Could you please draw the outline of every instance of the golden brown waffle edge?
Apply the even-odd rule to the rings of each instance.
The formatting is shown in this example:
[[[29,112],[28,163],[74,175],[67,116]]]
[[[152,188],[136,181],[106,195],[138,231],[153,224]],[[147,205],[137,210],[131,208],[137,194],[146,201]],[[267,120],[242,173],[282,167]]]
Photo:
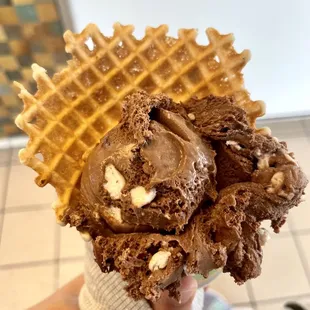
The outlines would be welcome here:
[[[234,38],[232,34],[222,35],[212,28],[206,29],[209,45],[199,45],[196,41],[197,31],[193,29],[179,29],[178,38],[167,36],[168,28],[165,24],[155,28],[148,27],[143,38],[139,41],[133,34],[134,26],[114,25],[114,33],[112,37],[105,37],[94,24],[90,24],[79,34],[74,34],[68,30],[64,35],[66,51],[73,56],[65,69],[49,78],[45,70],[36,64],[32,65],[33,77],[37,84],[38,92],[33,96],[20,83],[14,83],[19,90],[19,97],[24,101],[24,109],[16,119],[16,125],[29,136],[29,141],[25,149],[21,150],[19,154],[20,161],[37,172],[36,184],[42,187],[49,183],[57,190],[58,199],[53,206],[56,212],[57,221],[61,224],[64,211],[69,205],[74,207],[79,201],[79,186],[80,176],[87,156],[104,134],[118,123],[120,117],[121,103],[124,97],[135,90],[142,89],[150,93],[165,93],[177,102],[185,102],[192,96],[202,97],[212,94],[219,96],[233,95],[238,105],[246,110],[250,124],[254,127],[256,118],[264,114],[265,109],[263,101],[252,101],[244,86],[242,70],[251,57],[248,49],[238,54],[233,47]]]

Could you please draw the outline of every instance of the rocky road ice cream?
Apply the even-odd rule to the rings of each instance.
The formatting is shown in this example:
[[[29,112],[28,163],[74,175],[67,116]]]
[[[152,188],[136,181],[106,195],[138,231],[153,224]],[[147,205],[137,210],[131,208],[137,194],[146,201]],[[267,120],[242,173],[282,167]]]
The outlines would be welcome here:
[[[77,227],[80,232],[92,236],[96,260],[103,272],[118,271],[128,283],[128,292],[135,299],[144,298],[156,300],[163,289],[168,289],[172,296],[179,298],[177,287],[182,276],[186,274],[199,273],[206,277],[212,269],[223,267],[224,272],[229,272],[239,284],[260,274],[262,258],[262,245],[267,241],[262,236],[261,222],[268,219],[276,233],[285,222],[289,209],[299,204],[307,182],[292,153],[288,152],[286,144],[270,136],[268,131],[259,134],[249,126],[245,111],[236,105],[233,98],[209,96],[199,100],[194,98],[186,104],[177,104],[165,95],[149,95],[144,92],[137,92],[127,97],[123,105],[123,114],[120,123],[104,137],[91,153],[84,168],[81,180],[81,200],[78,206],[67,210],[65,221]]]

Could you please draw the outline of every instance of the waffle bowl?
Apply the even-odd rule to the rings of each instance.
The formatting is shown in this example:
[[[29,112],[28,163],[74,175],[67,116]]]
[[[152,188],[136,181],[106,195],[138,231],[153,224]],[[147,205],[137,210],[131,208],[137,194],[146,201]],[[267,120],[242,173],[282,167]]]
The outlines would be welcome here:
[[[121,110],[121,103],[125,96],[137,90],[141,89],[153,94],[164,93],[171,97],[176,102],[187,102],[192,96],[203,97],[211,94],[219,96],[229,95],[235,97],[237,104],[245,110],[250,124],[254,128],[256,118],[264,114],[264,103],[260,101],[252,101],[244,85],[241,71],[250,58],[250,52],[246,50],[238,54],[233,47],[234,38],[232,34],[222,35],[212,28],[207,29],[206,33],[210,44],[203,46],[196,42],[197,31],[193,29],[179,29],[178,38],[167,37],[168,28],[165,24],[155,28],[147,27],[145,35],[140,41],[133,34],[134,27],[115,24],[113,37],[105,37],[94,24],[90,24],[79,34],[74,34],[70,31],[65,32],[66,51],[72,55],[67,67],[50,78],[44,69],[35,64],[32,65],[33,77],[37,84],[38,91],[33,96],[20,83],[14,83],[19,90],[19,97],[24,101],[24,109],[16,119],[16,125],[29,136],[29,141],[25,149],[20,150],[19,157],[21,162],[35,170],[38,174],[35,183],[42,188],[49,183],[57,190],[58,199],[53,205],[58,223],[63,225],[63,217],[67,207],[73,208],[78,205],[80,194],[80,178],[86,159],[94,147],[106,133],[119,122]]]

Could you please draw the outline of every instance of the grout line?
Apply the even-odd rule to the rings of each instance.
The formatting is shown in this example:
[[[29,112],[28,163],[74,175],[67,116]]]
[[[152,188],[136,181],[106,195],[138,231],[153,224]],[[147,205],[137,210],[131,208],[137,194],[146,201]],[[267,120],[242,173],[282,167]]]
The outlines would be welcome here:
[[[3,215],[3,216],[0,217],[0,248],[1,246],[1,242],[3,229],[4,223],[5,213],[7,197],[9,184],[9,179],[11,170],[11,166],[10,164],[7,168],[7,169],[4,182],[5,182],[4,185],[2,195],[3,193],[3,198],[1,202],[0,210]],[[12,153],[12,149],[10,149],[9,152],[9,161],[11,164]]]
[[[10,264],[0,265],[0,270],[6,270],[18,268],[34,267],[38,266],[54,264],[56,260],[52,259],[46,259],[48,260],[33,261],[16,263]]]
[[[293,230],[292,231],[292,235],[297,236],[301,236],[310,234],[310,227],[309,229]]]
[[[229,305],[232,306],[232,309],[250,309],[251,307],[251,310],[253,309],[253,310],[257,308],[253,308],[253,307],[250,301],[249,302],[233,303]]]
[[[284,123],[289,121],[294,122],[298,122],[304,120],[309,119],[309,115],[298,115],[296,116],[284,116],[278,117],[262,118],[258,118],[257,121],[258,124],[263,123]]]
[[[0,214],[5,212],[7,214],[15,213],[19,213],[33,211],[38,211],[51,209],[51,204],[37,204],[33,205],[23,205],[8,207],[4,210],[0,210]]]
[[[59,281],[60,263],[60,250],[61,234],[61,230],[60,232],[61,227],[59,225],[55,224],[55,241],[54,247],[56,264],[54,272],[54,290],[57,290],[59,286]]]
[[[249,299],[249,303],[250,303],[252,308],[255,309],[257,308],[257,302],[255,298],[254,291],[252,285],[252,283],[248,281],[247,283],[246,281],[246,288]]]
[[[53,264],[57,263],[57,260],[55,259],[45,259],[47,260],[33,261],[23,262],[17,263],[0,265],[0,270],[8,270],[18,268],[23,268],[40,266],[45,265]],[[84,256],[75,256],[73,257],[68,257],[60,259],[58,260],[61,262],[73,262],[82,261],[84,258]]]
[[[80,256],[68,257],[61,258],[59,259],[61,263],[62,262],[77,262],[83,260],[84,260],[84,255]]]
[[[307,258],[306,258],[299,239],[296,235],[292,234],[292,237],[294,242],[303,268],[307,279],[308,281],[309,286],[310,284],[310,272],[307,260]]]

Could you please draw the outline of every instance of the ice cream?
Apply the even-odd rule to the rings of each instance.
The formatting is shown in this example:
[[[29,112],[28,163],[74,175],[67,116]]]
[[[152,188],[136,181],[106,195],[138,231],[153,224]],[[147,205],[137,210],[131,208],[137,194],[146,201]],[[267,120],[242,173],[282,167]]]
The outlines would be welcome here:
[[[124,106],[123,118],[119,125],[109,132],[91,154],[88,160],[82,176],[81,191],[88,205],[97,206],[97,210],[114,232],[150,230],[181,231],[188,222],[193,213],[206,200],[214,201],[217,195],[215,183],[216,170],[214,161],[215,153],[208,142],[201,138],[187,117],[183,107],[174,103],[166,95],[150,96],[145,93],[141,92],[130,96]]]
[[[103,272],[118,271],[128,283],[128,293],[135,299],[144,298],[156,301],[163,289],[168,289],[171,295],[178,299],[178,282],[184,274],[199,273],[206,277],[211,269],[223,267],[224,272],[229,272],[239,284],[260,274],[263,241],[260,225],[263,220],[269,220],[276,233],[284,223],[289,209],[299,203],[307,182],[306,178],[294,158],[293,154],[288,152],[286,145],[269,136],[268,132],[258,133],[248,124],[246,112],[235,104],[233,98],[211,96],[201,99],[193,99],[185,105],[176,104],[165,95],[149,95],[144,92],[138,92],[127,97],[123,106],[123,114],[121,122],[105,136],[92,152],[85,165],[81,181],[81,197],[79,205],[68,209],[64,219],[83,233],[87,233],[92,237],[96,260]]]

